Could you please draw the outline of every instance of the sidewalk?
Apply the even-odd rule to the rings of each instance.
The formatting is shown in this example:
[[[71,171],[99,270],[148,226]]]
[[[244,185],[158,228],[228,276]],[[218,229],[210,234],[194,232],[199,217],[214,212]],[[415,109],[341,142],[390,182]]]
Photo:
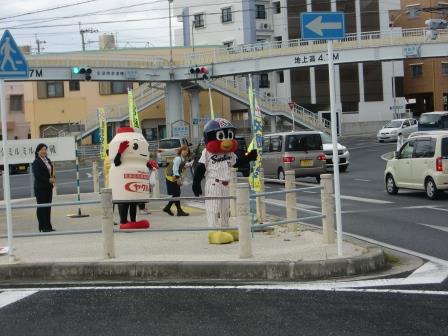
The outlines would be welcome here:
[[[67,214],[78,212],[78,206],[52,207],[52,220],[56,233],[30,237],[14,237],[16,263],[10,265],[8,256],[0,256],[0,281],[21,280],[109,280],[117,279],[138,280],[232,280],[274,280],[279,281],[324,279],[337,276],[350,276],[383,270],[386,266],[382,249],[374,246],[343,241],[343,258],[338,258],[336,244],[328,245],[321,243],[322,237],[320,231],[300,228],[298,232],[289,233],[285,227],[255,233],[252,242],[253,257],[249,259],[239,259],[239,243],[220,245],[209,245],[207,239],[207,231],[162,231],[176,229],[207,228],[205,212],[193,202],[184,208],[191,215],[187,217],[170,216],[161,211],[163,203],[150,204],[151,215],[138,215],[137,219],[148,218],[151,223],[151,230],[143,232],[115,232],[115,259],[103,259],[102,233],[78,233],[83,230],[101,230],[101,209],[99,205],[81,205],[81,212],[91,216],[83,218],[68,218]],[[35,218],[35,209],[13,210],[14,234],[37,233],[37,222]],[[5,211],[0,213],[0,235],[6,235]],[[54,202],[75,201],[76,195],[56,196]],[[81,194],[81,200],[99,199],[99,194]],[[7,238],[0,238],[0,246],[7,246]],[[15,203],[29,204],[35,200],[26,199]],[[63,231],[79,232],[71,235],[61,235]],[[119,220],[115,212],[115,222]]]

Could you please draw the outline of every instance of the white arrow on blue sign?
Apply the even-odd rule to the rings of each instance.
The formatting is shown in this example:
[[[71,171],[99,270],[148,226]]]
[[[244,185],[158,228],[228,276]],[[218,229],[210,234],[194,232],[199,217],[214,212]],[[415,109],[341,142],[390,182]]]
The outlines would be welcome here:
[[[0,41],[0,79],[17,78],[23,78],[28,77],[28,66],[27,62],[20,49],[17,45],[12,36],[8,30],[6,30],[3,35]]]
[[[301,26],[301,38],[305,40],[337,40],[345,38],[345,31],[344,12],[302,12],[300,16]]]

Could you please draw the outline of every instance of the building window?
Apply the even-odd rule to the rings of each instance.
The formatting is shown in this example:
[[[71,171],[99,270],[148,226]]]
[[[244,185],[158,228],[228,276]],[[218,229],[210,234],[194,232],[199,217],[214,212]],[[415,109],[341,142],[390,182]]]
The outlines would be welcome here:
[[[69,90],[72,91],[80,91],[80,81],[74,80],[70,80],[69,83]]]
[[[279,0],[278,2],[274,2],[272,3],[274,12],[274,14],[278,14],[281,13],[281,6]]]
[[[269,83],[268,74],[262,74],[261,73],[260,78],[259,88],[269,88]]]
[[[448,76],[448,63],[441,63],[442,67],[442,75],[444,75]]]
[[[204,13],[199,13],[201,14],[195,14],[194,17],[194,27],[196,28],[200,28],[205,26],[204,19]]]
[[[443,108],[445,111],[448,110],[448,93],[443,93]]]
[[[278,77],[278,82],[280,83],[284,83],[284,72],[282,71],[277,71]]]
[[[112,82],[111,83],[111,94],[127,94],[128,90],[128,82],[120,81],[114,81]]]
[[[411,74],[412,78],[414,78],[421,77],[423,73],[423,69],[422,64],[412,64],[410,65],[411,69]]]
[[[228,22],[232,22],[232,14],[231,7],[227,7],[222,9],[222,21],[223,23]]]
[[[266,16],[265,5],[256,5],[256,19],[266,19]]]
[[[51,81],[47,82],[43,82],[46,87],[45,86],[46,91],[44,97],[38,97],[41,98],[53,98],[64,97],[64,85],[63,81]]]
[[[24,112],[23,111],[23,95],[11,95],[10,98],[10,111]]]

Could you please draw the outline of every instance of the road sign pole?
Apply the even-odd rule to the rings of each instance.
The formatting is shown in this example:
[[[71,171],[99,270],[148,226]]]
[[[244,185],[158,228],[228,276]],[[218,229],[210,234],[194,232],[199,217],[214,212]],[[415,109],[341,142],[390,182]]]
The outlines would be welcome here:
[[[4,155],[3,156],[3,162],[4,168],[3,172],[4,176],[3,183],[4,181],[4,199],[6,210],[7,232],[8,249],[9,261],[10,263],[14,262],[13,245],[12,220],[11,209],[10,182],[7,145],[7,114],[5,96],[5,89],[4,80],[0,78],[0,98],[1,102],[0,107],[1,112],[2,146]]]
[[[342,256],[342,230],[341,207],[340,182],[339,173],[339,161],[337,143],[337,119],[335,105],[335,87],[334,72],[333,49],[333,40],[327,40],[328,54],[329,81],[330,97],[331,123],[331,131],[333,150],[333,156],[334,188],[336,215],[337,243],[338,256]]]

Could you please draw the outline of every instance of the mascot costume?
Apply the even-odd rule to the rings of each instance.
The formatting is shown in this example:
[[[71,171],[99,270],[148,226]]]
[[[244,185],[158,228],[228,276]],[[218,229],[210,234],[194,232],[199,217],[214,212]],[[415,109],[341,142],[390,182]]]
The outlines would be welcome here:
[[[257,159],[257,150],[253,150],[243,157],[238,158],[234,152],[237,150],[238,143],[234,138],[236,129],[227,119],[218,118],[208,121],[204,128],[204,140],[205,146],[194,173],[193,184],[193,191],[196,197],[202,194],[201,181],[205,175],[206,179],[205,188],[205,196],[229,196],[229,182],[231,178],[231,167],[237,168]],[[214,244],[221,244],[230,243],[238,240],[238,231],[230,230],[218,231],[219,229],[229,227],[230,207],[230,199],[218,199],[214,200],[206,200],[205,203],[208,226],[217,229],[217,231],[210,231],[208,237],[209,243]]]
[[[135,132],[133,128],[129,127],[122,127],[117,129],[117,133],[111,141],[109,145],[109,158],[113,163],[111,166],[109,176],[109,185],[112,189],[112,198],[114,202],[118,204],[118,208],[120,219],[120,229],[145,229],[149,228],[150,224],[148,220],[144,220],[136,221],[137,206],[141,201],[149,198],[149,173],[148,168],[151,170],[158,165],[152,161],[148,161],[149,154],[148,149],[148,143],[141,133]],[[130,221],[128,221],[128,211],[130,216]]]

